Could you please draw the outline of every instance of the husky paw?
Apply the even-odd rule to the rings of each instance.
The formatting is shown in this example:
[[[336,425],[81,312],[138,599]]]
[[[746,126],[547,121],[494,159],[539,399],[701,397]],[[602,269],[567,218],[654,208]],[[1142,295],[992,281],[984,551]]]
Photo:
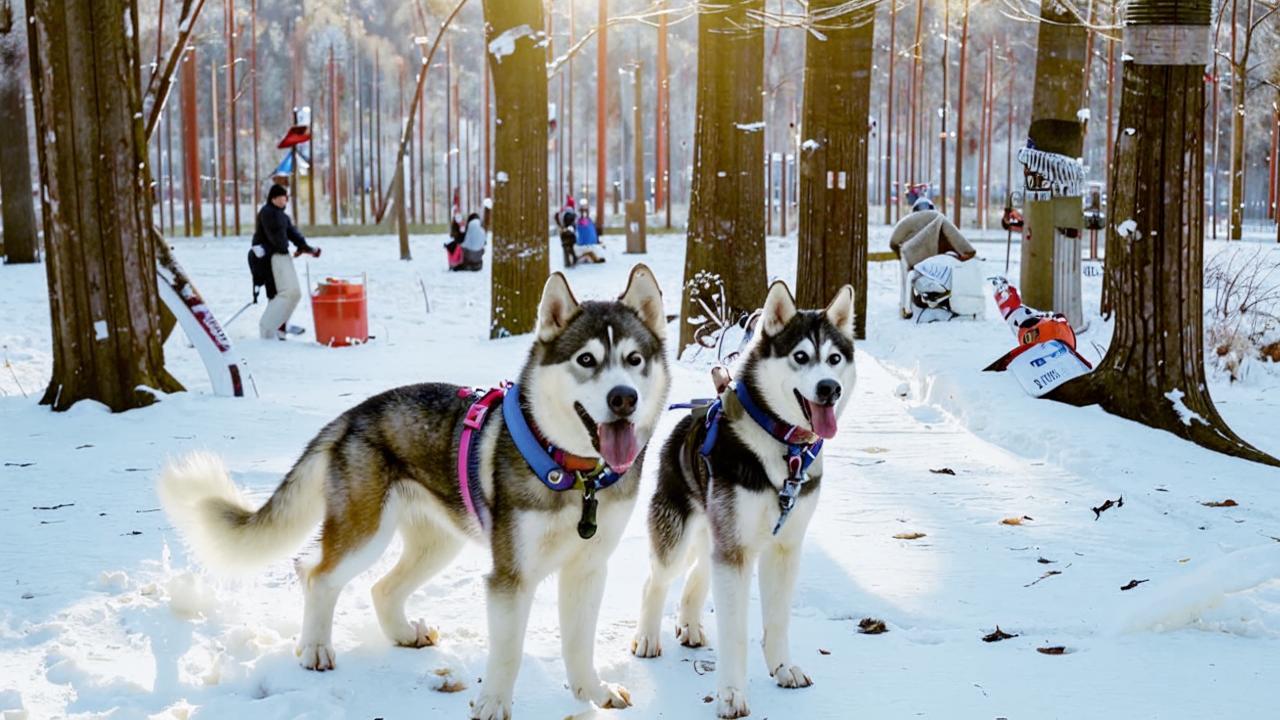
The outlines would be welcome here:
[[[420,619],[408,623],[405,627],[403,632],[393,638],[396,644],[403,647],[418,648],[435,646],[439,640],[439,632],[437,628],[427,625],[424,620]]]
[[[299,647],[296,652],[299,657],[301,666],[310,670],[323,671],[335,669],[336,653],[331,645],[324,643],[306,644]]]
[[[691,648],[698,648],[702,647],[706,644],[707,638],[706,634],[700,622],[678,623],[676,629],[676,636],[683,646]]]
[[[640,658],[652,658],[660,656],[662,652],[660,640],[656,634],[650,635],[639,631],[632,640],[631,647],[632,654]]]
[[[802,688],[811,686],[813,682],[809,676],[798,666],[788,664],[784,664],[779,666],[771,673],[780,687],[787,688]]]
[[[745,692],[734,688],[720,688],[717,693],[719,699],[717,709],[717,716],[721,718],[738,718],[747,717],[750,713],[747,702]]]
[[[600,682],[592,687],[584,687],[576,688],[574,694],[578,699],[594,703],[597,707],[605,709],[622,709],[632,706],[630,692],[624,687],[617,684],[605,682]]]
[[[511,700],[488,694],[483,694],[470,703],[470,720],[511,720]]]

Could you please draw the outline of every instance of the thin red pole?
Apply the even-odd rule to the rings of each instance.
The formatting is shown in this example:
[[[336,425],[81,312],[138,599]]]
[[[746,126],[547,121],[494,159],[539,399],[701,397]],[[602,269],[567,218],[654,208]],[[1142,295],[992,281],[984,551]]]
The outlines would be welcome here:
[[[597,35],[597,88],[596,121],[597,126],[596,151],[597,168],[596,187],[597,195],[595,205],[596,221],[602,228],[605,223],[607,203],[605,201],[606,195],[607,137],[606,127],[607,109],[606,105],[609,74],[608,69],[607,44],[608,0],[599,0],[599,15]]]

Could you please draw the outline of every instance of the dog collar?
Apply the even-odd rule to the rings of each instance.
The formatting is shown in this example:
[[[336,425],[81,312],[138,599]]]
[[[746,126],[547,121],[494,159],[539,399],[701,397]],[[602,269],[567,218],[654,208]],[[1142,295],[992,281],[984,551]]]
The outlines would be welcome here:
[[[597,501],[594,493],[618,482],[622,476],[601,459],[595,461],[568,453],[542,439],[525,415],[519,401],[520,389],[519,384],[512,384],[506,391],[503,400],[503,415],[509,434],[524,460],[543,484],[553,491],[563,492],[580,486],[583,492],[583,513],[577,529],[581,538],[588,539],[595,535]]]
[[[811,445],[820,441],[817,435],[807,430],[785,422],[761,408],[751,397],[744,383],[734,383],[734,390],[739,402],[750,417],[761,427],[776,439],[787,445],[798,444],[806,444]]]

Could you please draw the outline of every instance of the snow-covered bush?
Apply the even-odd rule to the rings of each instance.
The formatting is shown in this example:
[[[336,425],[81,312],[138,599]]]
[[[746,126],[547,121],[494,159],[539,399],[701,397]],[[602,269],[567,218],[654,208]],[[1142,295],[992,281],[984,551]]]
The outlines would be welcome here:
[[[1210,367],[1229,376],[1232,382],[1243,379],[1251,363],[1260,359],[1280,361],[1280,254],[1259,246],[1249,249],[1241,247],[1223,251],[1212,258],[1205,268],[1206,314],[1206,348]]]

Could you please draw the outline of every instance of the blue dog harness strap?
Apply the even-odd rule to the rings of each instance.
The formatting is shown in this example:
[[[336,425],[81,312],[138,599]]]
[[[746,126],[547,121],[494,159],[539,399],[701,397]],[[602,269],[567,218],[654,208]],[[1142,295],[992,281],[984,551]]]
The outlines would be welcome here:
[[[811,432],[785,422],[771,415],[754,402],[743,383],[734,383],[733,390],[744,411],[763,429],[787,447],[785,457],[788,469],[788,476],[779,492],[780,516],[773,530],[774,535],[778,534],[795,505],[803,485],[809,479],[808,469],[821,453],[823,441]],[[706,407],[706,413],[699,453],[710,476],[711,470],[710,456],[718,439],[719,423],[723,415],[724,397],[713,400],[697,400],[670,406],[674,409],[684,407],[697,410]]]

